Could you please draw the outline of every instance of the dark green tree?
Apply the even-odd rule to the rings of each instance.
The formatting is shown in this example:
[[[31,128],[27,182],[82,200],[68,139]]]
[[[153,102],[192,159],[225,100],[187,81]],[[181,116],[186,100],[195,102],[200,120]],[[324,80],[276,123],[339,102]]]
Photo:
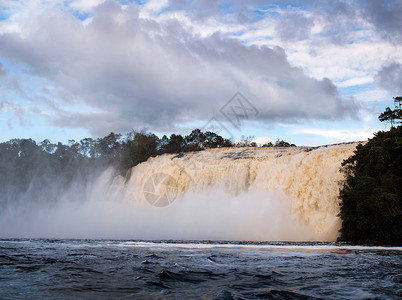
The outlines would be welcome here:
[[[199,129],[194,129],[190,134],[185,137],[186,142],[189,143],[201,143],[205,141],[205,134]]]
[[[353,242],[374,242],[392,244],[402,244],[402,126],[398,126],[386,132],[380,131],[364,145],[358,145],[353,155],[343,162],[341,171],[345,173],[346,179],[340,192],[340,216],[342,220],[341,240]]]
[[[80,145],[79,150],[81,154],[87,157],[94,158],[96,157],[96,142],[94,139],[90,138],[85,138],[80,141]]]
[[[271,142],[270,142],[263,144],[262,147],[272,147],[275,145]]]
[[[232,142],[231,141],[220,136],[213,132],[208,131],[206,132],[205,133],[205,140],[203,143],[203,148],[215,148],[230,147],[232,146]]]
[[[295,144],[291,144],[282,140],[277,140],[274,145],[276,147],[293,147],[297,146]]]
[[[154,134],[143,131],[139,132],[134,132],[131,134],[132,140],[129,138],[124,147],[124,151],[122,155],[121,164],[121,168],[123,173],[127,170],[140,163],[146,161],[150,157],[156,156],[158,153],[159,138]]]
[[[382,122],[389,122],[392,129],[394,126],[394,124],[401,124],[402,116],[402,112],[401,107],[402,97],[400,96],[398,97],[394,97],[395,109],[391,110],[388,106],[385,111],[379,115],[378,119]]]
[[[194,129],[190,134],[185,137],[186,145],[186,151],[196,151],[200,150],[204,147],[204,143],[206,138],[205,134],[199,129]]]
[[[114,161],[119,158],[121,143],[120,144],[121,134],[116,134],[112,132],[110,134],[102,138],[100,138],[96,140],[95,149],[97,155],[105,160]]]
[[[171,135],[167,144],[162,147],[162,151],[165,153],[177,153],[182,152],[184,147],[186,144],[185,139],[179,134],[171,134]]]
[[[402,96],[400,96],[392,98],[394,99],[395,107],[396,108],[400,110],[401,110],[402,100]]]
[[[395,110],[391,110],[390,107],[387,107],[385,111],[379,115],[378,119],[382,122],[389,122],[392,129],[394,126],[394,122],[397,117],[397,113]]]

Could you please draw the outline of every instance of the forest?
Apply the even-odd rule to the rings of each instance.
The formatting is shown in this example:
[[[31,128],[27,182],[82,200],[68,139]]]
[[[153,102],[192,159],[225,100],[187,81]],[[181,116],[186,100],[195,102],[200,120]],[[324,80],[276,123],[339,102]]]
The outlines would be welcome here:
[[[67,145],[60,142],[53,144],[47,139],[38,143],[31,139],[14,139],[0,144],[0,208],[17,201],[37,202],[41,201],[54,202],[62,193],[73,185],[75,190],[85,191],[88,182],[108,168],[113,167],[117,175],[125,176],[128,170],[151,157],[168,153],[177,153],[203,150],[212,148],[257,146],[250,137],[234,142],[210,131],[203,132],[199,129],[194,129],[191,133],[185,136],[178,134],[165,135],[161,138],[150,132],[143,130],[133,131],[125,135],[112,133],[104,137],[95,139],[91,138],[85,138],[77,142],[71,139]],[[285,147],[296,146],[278,139],[275,143],[267,143],[261,147]]]
[[[398,245],[402,245],[402,126],[400,126],[402,115],[401,105],[402,97],[394,97],[395,109],[387,108],[379,117],[379,121],[391,123],[390,131],[379,131],[365,145],[359,144],[353,155],[343,162],[341,170],[347,176],[340,193],[340,216],[342,220],[342,226],[340,240],[357,243],[372,243]]]

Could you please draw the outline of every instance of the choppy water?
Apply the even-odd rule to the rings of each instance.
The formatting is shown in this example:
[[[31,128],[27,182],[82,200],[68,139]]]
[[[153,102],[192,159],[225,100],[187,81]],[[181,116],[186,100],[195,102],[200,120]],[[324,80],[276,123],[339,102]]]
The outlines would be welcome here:
[[[276,243],[179,242],[162,242],[69,240],[0,240],[0,299],[73,299],[77,298],[94,299],[269,299],[307,299],[311,298],[338,299],[364,299],[368,298],[385,299],[393,299],[402,297],[402,247],[365,247],[334,244]]]

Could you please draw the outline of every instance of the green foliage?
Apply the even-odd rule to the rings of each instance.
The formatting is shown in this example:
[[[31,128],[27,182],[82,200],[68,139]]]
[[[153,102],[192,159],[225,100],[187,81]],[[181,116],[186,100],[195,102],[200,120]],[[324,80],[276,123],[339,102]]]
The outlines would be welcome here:
[[[296,145],[295,144],[291,144],[282,140],[278,140],[274,142],[276,143],[269,142],[262,145],[261,147],[265,148],[272,147],[296,147]],[[253,137],[242,138],[239,142],[236,143],[236,147],[257,147],[257,143],[253,142],[252,143]]]
[[[359,145],[352,156],[342,163],[342,171],[346,172],[346,179],[340,193],[340,216],[342,220],[341,240],[355,242],[378,242],[392,244],[402,244],[402,125],[387,132],[377,132],[374,138],[364,145]]]
[[[274,147],[274,144],[271,142],[270,142],[263,144],[262,147]]]
[[[187,135],[185,139],[187,144],[196,144],[200,147],[205,140],[206,138],[205,134],[199,129],[195,129],[188,135]]]
[[[132,131],[123,138],[121,134],[111,133],[104,137],[95,139],[91,138],[85,138],[78,142],[70,140],[67,145],[62,143],[53,144],[48,140],[37,143],[31,139],[14,139],[4,143],[0,143],[0,209],[9,202],[16,202],[25,199],[32,201],[46,201],[53,202],[57,200],[64,189],[68,189],[72,187],[77,190],[85,191],[86,185],[94,174],[98,174],[102,171],[111,166],[122,175],[126,175],[128,170],[152,157],[166,153],[177,153],[193,151],[199,151],[210,148],[231,147],[234,143],[212,132],[203,132],[199,129],[195,129],[188,135],[172,134],[169,138],[165,136],[158,138],[155,134],[144,131]]]
[[[94,144],[95,156],[100,157],[111,162],[115,162],[115,161],[119,160],[120,156],[121,145],[120,141],[121,137],[121,134],[114,134],[112,131],[110,134],[102,138],[99,138]]]
[[[276,147],[293,147],[297,146],[295,144],[291,144],[282,140],[277,140],[274,145]]]
[[[402,111],[401,107],[402,97],[394,97],[395,109],[391,110],[388,106],[385,111],[379,115],[378,119],[382,122],[389,122],[392,129],[394,126],[394,124],[401,124],[402,116]]]
[[[212,132],[208,131],[206,132],[205,133],[205,140],[202,145],[203,148],[213,148],[228,147],[232,146],[232,144],[229,140],[225,139],[218,135]]]
[[[195,129],[188,135],[184,137],[179,134],[172,134],[169,138],[165,135],[160,139],[155,135],[151,133],[143,131],[139,132],[134,131],[128,135],[126,140],[121,147],[122,151],[120,170],[123,175],[131,168],[136,165],[147,160],[148,158],[167,153],[176,153],[194,151],[198,151],[209,148],[226,147],[232,146],[232,142],[212,132],[207,132],[203,133],[200,129]]]
[[[121,171],[124,173],[131,168],[136,165],[147,160],[150,157],[156,156],[158,154],[157,149],[160,142],[159,138],[156,135],[142,131],[143,132],[133,132],[128,138],[126,144],[122,148],[124,149],[122,154],[121,167]]]
[[[15,202],[26,197],[33,201],[52,201],[57,198],[63,190],[73,183],[76,178],[80,184],[85,185],[85,178],[84,173],[90,173],[92,164],[89,159],[80,154],[75,144],[68,146],[61,143],[53,144],[46,140],[38,144],[34,141],[30,139],[14,139],[4,143],[0,143],[0,206],[10,202]]]
[[[174,134],[172,134],[166,144],[161,147],[161,152],[164,153],[175,153],[179,151],[184,147],[186,143],[184,138],[179,134],[178,135]]]

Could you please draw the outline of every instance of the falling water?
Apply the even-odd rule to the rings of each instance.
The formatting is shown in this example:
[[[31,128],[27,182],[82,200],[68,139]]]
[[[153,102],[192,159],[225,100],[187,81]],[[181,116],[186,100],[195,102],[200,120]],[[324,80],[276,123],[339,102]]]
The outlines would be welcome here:
[[[338,194],[343,175],[340,171],[341,162],[352,154],[358,143],[341,144],[314,148],[304,147],[280,148],[222,148],[182,154],[158,156],[134,167],[126,178],[114,177],[112,169],[107,170],[83,191],[70,190],[62,195],[57,203],[49,207],[37,206],[11,208],[1,214],[0,225],[0,237],[98,238],[131,239],[163,239],[277,241],[336,241],[340,227]]]

